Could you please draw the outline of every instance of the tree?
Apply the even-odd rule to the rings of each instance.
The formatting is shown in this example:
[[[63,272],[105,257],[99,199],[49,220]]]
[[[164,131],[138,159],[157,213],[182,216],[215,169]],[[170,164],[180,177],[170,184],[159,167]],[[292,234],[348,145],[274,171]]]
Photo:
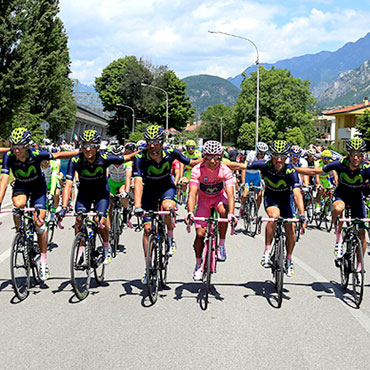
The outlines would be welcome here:
[[[367,141],[370,141],[370,112],[367,108],[362,115],[358,117],[358,124],[356,125],[356,129],[360,132],[363,139]]]
[[[262,117],[259,123],[258,137],[258,141],[260,141],[264,142],[268,144],[273,141],[276,137],[276,127],[273,121],[266,117]]]
[[[229,142],[227,141],[235,142],[236,140],[235,134],[237,131],[235,127],[232,115],[232,108],[221,104],[217,104],[207,108],[207,109],[202,115],[202,120],[204,123],[200,126],[199,131],[199,135],[205,138],[215,140],[220,140],[221,127],[221,116],[222,118],[223,142]]]
[[[66,34],[61,21],[57,16],[59,0],[9,0],[0,2],[0,124],[2,135],[7,136],[13,127],[22,125],[30,129],[33,135],[37,134],[41,120],[47,120],[51,126],[49,133],[55,139],[71,125],[75,118],[76,107],[72,97],[72,82],[68,79],[70,61],[68,51]]]
[[[144,134],[145,128],[149,125],[144,123],[140,123],[135,126],[135,132],[130,134],[129,139],[130,142],[136,142],[144,139]]]
[[[267,70],[261,66],[260,71],[260,114],[261,120],[265,117],[269,119],[275,126],[275,133],[277,138],[284,136],[287,129],[295,127],[302,127],[308,125],[312,116],[311,112],[314,108],[315,100],[311,94],[308,80],[304,81],[298,78],[294,78],[288,70],[276,69]],[[246,122],[255,122],[256,116],[256,89],[257,75],[255,71],[250,77],[245,78],[241,86],[241,92],[234,110],[234,117],[237,128]]]
[[[304,147],[306,143],[305,140],[304,136],[300,128],[299,127],[295,127],[291,129],[288,129],[285,136],[285,140],[292,146],[293,145],[298,145],[302,147]]]
[[[238,147],[244,150],[252,150],[255,146],[255,138],[256,126],[255,122],[251,122],[249,123],[245,123],[240,127],[239,134],[237,141],[237,143]]]

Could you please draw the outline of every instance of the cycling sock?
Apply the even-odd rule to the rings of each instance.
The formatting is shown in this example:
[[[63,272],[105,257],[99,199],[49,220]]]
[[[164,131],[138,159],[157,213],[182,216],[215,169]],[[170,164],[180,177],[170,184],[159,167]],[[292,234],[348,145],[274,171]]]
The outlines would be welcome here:
[[[150,257],[149,260],[149,265],[152,266],[152,257]],[[145,265],[146,263],[146,256],[145,258]]]
[[[40,263],[47,263],[47,253],[41,253],[40,259]]]
[[[109,248],[110,246],[109,242],[103,242],[103,247],[105,248]]]
[[[171,239],[173,239],[174,234],[173,236],[174,233],[173,230],[168,230],[167,235],[168,233],[168,238]]]
[[[342,234],[341,232],[337,232],[336,235],[336,241],[337,243],[341,243],[343,241]]]
[[[286,259],[290,261],[292,260],[292,254],[287,254]]]
[[[356,270],[356,272],[360,272],[362,268],[362,266],[361,262],[358,262]]]
[[[56,207],[53,207],[52,209],[52,213],[56,213]]]
[[[270,252],[271,248],[271,244],[269,245],[265,245],[264,255],[265,254],[266,254]]]
[[[219,247],[224,246],[225,242],[225,239],[221,239],[220,237],[219,246],[221,246]]]
[[[202,261],[202,258],[196,258],[196,263],[198,266],[201,265]]]

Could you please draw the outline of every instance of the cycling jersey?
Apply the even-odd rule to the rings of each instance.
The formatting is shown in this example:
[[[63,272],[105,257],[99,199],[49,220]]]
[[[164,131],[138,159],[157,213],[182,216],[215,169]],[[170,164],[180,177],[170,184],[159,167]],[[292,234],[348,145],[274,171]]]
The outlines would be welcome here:
[[[196,150],[192,153],[194,154],[191,154],[186,151],[182,154],[187,158],[195,160],[198,159],[202,157],[202,153],[198,150]],[[191,175],[192,167],[188,165],[185,165],[184,169],[184,173],[183,176],[188,178],[190,181]]]
[[[322,186],[327,189],[329,189],[333,187],[331,181],[333,177],[332,175],[332,171],[328,172],[330,173],[323,173],[318,175]],[[324,165],[323,160],[321,159],[315,162],[315,167],[321,167],[321,169]]]
[[[120,166],[110,165],[108,169],[109,177],[113,182],[125,182],[126,178],[126,174],[127,170],[132,170],[133,161],[129,161],[119,165]]]
[[[58,174],[59,176],[59,168],[60,160],[51,160],[47,168],[43,168],[41,165],[41,169],[45,178],[48,190],[49,190],[51,195],[54,195],[57,188],[60,188]]]

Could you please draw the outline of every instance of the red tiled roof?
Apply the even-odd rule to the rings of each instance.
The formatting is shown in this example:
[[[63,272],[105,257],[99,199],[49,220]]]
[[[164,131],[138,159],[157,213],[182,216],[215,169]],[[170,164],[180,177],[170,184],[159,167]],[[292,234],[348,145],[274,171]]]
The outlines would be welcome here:
[[[185,127],[185,130],[188,131],[192,131],[196,129],[196,128],[200,126],[197,124],[192,124],[194,125],[189,125]]]
[[[333,110],[331,111],[326,111],[322,113],[326,115],[331,115],[341,113],[346,113],[354,111],[365,107],[364,103],[360,103],[362,104],[359,104],[342,108]],[[367,106],[370,110],[370,105],[366,105],[366,108]]]

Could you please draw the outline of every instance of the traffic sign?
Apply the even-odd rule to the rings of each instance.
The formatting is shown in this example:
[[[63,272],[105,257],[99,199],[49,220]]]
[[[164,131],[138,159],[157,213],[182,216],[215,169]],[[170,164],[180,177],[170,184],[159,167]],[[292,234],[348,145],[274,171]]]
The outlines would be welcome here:
[[[50,126],[49,122],[45,121],[42,121],[40,125],[41,129],[45,131],[49,129],[50,127]]]

